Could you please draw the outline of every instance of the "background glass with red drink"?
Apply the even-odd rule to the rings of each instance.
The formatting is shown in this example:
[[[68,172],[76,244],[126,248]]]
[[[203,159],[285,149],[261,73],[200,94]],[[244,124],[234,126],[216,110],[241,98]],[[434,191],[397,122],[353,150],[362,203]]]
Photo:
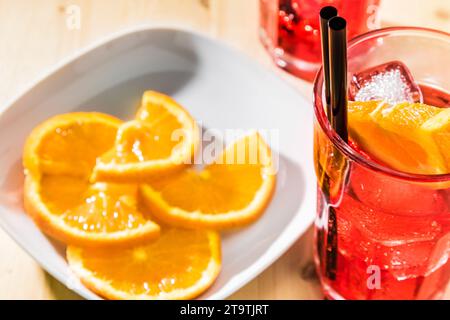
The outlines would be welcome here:
[[[337,8],[340,16],[344,17],[349,23],[347,39],[351,39],[355,36],[379,27],[378,14],[379,0],[260,0],[260,38],[277,65],[298,76],[307,80],[312,81],[321,64],[321,49],[318,13],[322,7],[331,5]]]

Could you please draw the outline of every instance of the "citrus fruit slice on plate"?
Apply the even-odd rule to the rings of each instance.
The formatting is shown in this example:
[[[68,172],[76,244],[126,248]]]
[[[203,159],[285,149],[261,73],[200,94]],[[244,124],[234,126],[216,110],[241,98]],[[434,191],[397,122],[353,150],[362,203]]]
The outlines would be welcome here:
[[[444,147],[450,145],[450,119],[448,109],[440,108],[418,103],[401,103],[393,106],[372,101],[370,102],[349,102],[349,131],[351,139],[366,152],[377,159],[393,168],[407,173],[426,174],[444,174],[450,172],[449,149]]]
[[[56,175],[45,175],[39,178],[25,177],[25,209],[44,232],[59,240],[69,244],[74,244],[82,246],[119,245],[126,246],[157,238],[159,234],[159,226],[153,222],[139,208],[137,197],[137,186],[131,185],[119,185],[103,183],[90,184],[87,179],[75,177]]]
[[[194,154],[199,142],[199,130],[195,121],[185,109],[168,96],[152,91],[146,91],[143,96],[141,106],[137,113],[135,120],[125,123],[119,128],[114,148],[98,159],[91,179],[99,181],[120,181],[141,180],[151,176],[169,173],[181,169],[187,164],[191,164]]]
[[[29,173],[58,174],[65,174],[73,176],[89,176],[96,162],[96,158],[103,153],[109,150],[114,143],[116,135],[117,129],[122,122],[117,118],[104,114],[93,112],[77,112],[54,116],[39,125],[29,134],[24,147],[23,162],[25,168]]]
[[[200,171],[189,169],[171,177],[153,179],[140,187],[143,201],[150,211],[159,219],[172,225],[196,228],[228,228],[242,226],[254,221],[261,215],[271,199],[275,185],[275,174],[271,151],[259,134],[255,133],[240,139],[229,146],[216,158],[214,162],[206,166]]]
[[[96,113],[73,113],[54,117],[44,122],[31,133],[26,143],[23,160],[26,174],[24,196],[25,209],[44,232],[64,242],[85,246],[108,245],[106,244],[126,245],[155,238],[159,235],[159,227],[140,211],[137,196],[137,186],[100,183],[92,184],[88,181],[97,157],[112,147],[116,131],[120,121],[112,117]]]
[[[125,249],[81,248],[71,246],[67,247],[67,257],[70,267],[86,286],[103,297],[113,299],[188,299],[194,298],[202,293],[212,284],[219,274],[221,264],[219,235],[211,231],[181,229],[168,227],[162,229],[160,238],[152,243]]]

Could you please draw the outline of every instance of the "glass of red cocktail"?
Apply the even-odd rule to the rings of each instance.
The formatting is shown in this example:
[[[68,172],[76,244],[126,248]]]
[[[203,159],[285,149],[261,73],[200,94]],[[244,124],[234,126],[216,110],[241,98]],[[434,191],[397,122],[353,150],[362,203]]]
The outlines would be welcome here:
[[[435,171],[431,174],[408,172],[394,168],[370,154],[363,146],[356,144],[350,133],[350,143],[345,143],[331,128],[325,112],[322,71],[318,72],[314,86],[315,131],[314,152],[318,185],[317,219],[315,224],[316,264],[325,294],[331,299],[436,299],[442,297],[450,278],[450,172]],[[348,47],[348,73],[349,82],[364,71],[391,62],[399,61],[407,66],[422,94],[424,103],[441,108],[449,108],[450,68],[448,57],[450,50],[450,34],[426,29],[399,27],[373,31],[352,40]],[[438,147],[442,149],[444,165],[450,166],[450,131],[446,130]],[[400,152],[396,155],[389,155],[400,165],[414,169],[414,158]],[[392,134],[380,146],[384,146],[403,137]],[[414,150],[414,146],[406,144],[420,142],[406,139],[405,150]],[[403,81],[411,75],[399,74]],[[417,151],[415,157],[428,156]],[[349,117],[349,127],[353,118]]]

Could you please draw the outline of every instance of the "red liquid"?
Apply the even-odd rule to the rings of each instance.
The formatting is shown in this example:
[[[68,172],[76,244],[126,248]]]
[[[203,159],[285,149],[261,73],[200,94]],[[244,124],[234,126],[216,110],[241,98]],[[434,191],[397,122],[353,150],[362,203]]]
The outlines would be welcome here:
[[[270,11],[268,3],[276,0],[263,0],[261,3],[261,25],[270,41],[272,42],[271,46],[282,50],[284,58],[279,58],[287,63],[285,67],[290,71],[304,78],[312,80],[321,63],[321,54],[320,31],[319,20],[318,15],[321,8],[328,5],[332,5],[338,9],[339,15],[349,20],[347,36],[349,40],[355,36],[366,32],[377,27],[376,14],[380,0],[279,0],[277,21],[276,26],[277,28],[276,32],[269,30],[276,25],[271,23],[271,15],[277,14]],[[290,60],[295,59],[301,60],[301,64],[309,65],[307,66],[313,70],[302,69],[302,66],[290,66]]]
[[[371,173],[363,167],[352,164],[349,171],[348,184],[338,198],[324,196],[326,190],[318,190],[318,218],[316,222],[316,236],[317,256],[322,283],[328,296],[337,299],[436,299],[442,295],[450,279],[450,190],[448,182],[440,185],[426,186]],[[450,94],[425,86],[421,86],[426,103],[441,107],[449,107]],[[330,237],[325,224],[331,217],[337,224],[328,225],[328,230],[337,230],[334,242],[336,250],[330,249]],[[330,187],[339,182],[330,177]],[[379,274],[379,283],[373,276]],[[329,204],[334,210],[330,211]]]

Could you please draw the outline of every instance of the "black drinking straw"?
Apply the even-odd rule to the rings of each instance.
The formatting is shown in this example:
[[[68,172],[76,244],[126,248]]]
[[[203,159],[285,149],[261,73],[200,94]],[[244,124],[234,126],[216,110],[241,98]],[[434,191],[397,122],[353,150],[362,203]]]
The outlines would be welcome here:
[[[347,117],[347,53],[346,30],[346,23],[345,19],[336,16],[329,19],[326,29],[322,24],[326,20],[327,14],[333,14],[337,10],[323,8],[320,15],[321,23],[323,57],[323,67],[325,86],[325,93],[327,113],[331,126],[344,141],[348,142]],[[326,243],[325,250],[325,271],[326,275],[331,281],[336,279],[338,245],[337,232],[337,219],[335,209],[331,204],[328,208]],[[330,179],[326,172],[327,164],[324,169],[325,173],[322,183],[322,188],[328,204],[330,200]],[[339,157],[339,153],[334,156]],[[326,239],[319,239],[322,241]]]
[[[329,57],[329,46],[328,27],[328,23],[331,18],[335,17],[338,13],[336,8],[331,6],[324,6],[320,11],[320,26],[321,38],[322,52],[323,72],[325,88],[325,96],[326,110],[329,121],[331,122],[331,118],[330,97],[330,80]]]
[[[333,128],[342,139],[343,141],[348,142],[347,115],[347,48],[346,25],[346,20],[341,17],[335,17],[330,19],[328,23],[329,51],[329,59],[330,91],[330,101],[332,113],[332,119],[331,124]]]

